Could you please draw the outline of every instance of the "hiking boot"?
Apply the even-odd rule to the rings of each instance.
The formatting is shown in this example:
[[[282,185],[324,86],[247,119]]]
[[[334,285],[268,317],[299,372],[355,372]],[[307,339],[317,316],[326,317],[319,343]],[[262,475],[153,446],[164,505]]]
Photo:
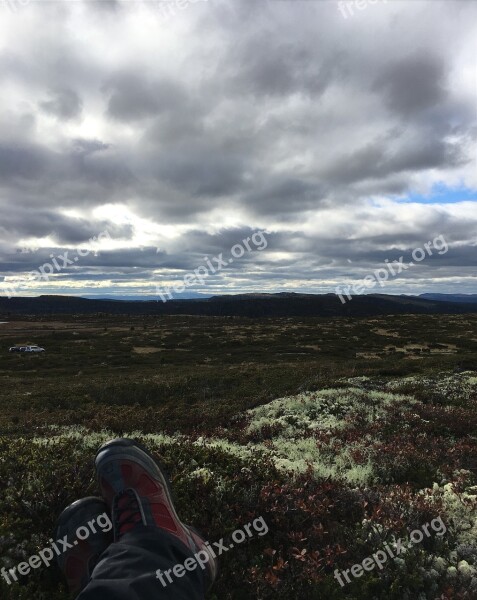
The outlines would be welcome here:
[[[176,512],[168,479],[146,448],[130,439],[119,438],[104,444],[97,453],[95,463],[101,492],[111,510],[115,541],[119,541],[125,533],[133,530],[138,525],[157,527],[175,536],[194,554],[200,551],[206,552],[209,559],[205,566],[209,587],[213,583],[217,575],[218,563],[205,540],[192,528],[181,521]]]
[[[56,546],[61,553],[57,557],[57,562],[67,581],[68,587],[71,593],[79,594],[89,581],[92,573],[102,554],[113,541],[112,525],[107,504],[102,498],[88,497],[74,502],[63,511],[58,519],[55,534]]]

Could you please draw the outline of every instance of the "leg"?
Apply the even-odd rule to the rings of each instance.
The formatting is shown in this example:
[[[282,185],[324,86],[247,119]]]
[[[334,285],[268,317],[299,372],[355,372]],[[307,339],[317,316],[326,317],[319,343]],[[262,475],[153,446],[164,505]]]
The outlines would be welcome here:
[[[183,565],[186,560],[193,557],[193,552],[171,533],[142,525],[123,535],[119,541],[110,545],[95,568],[90,582],[76,600],[204,600],[205,578],[204,570],[198,566],[192,571],[188,571],[180,577],[176,577],[173,570],[176,565]]]
[[[112,523],[109,517],[109,510],[103,498],[88,497],[75,502],[65,509],[59,517],[55,533],[55,539],[63,548],[57,555],[58,566],[66,578],[69,590],[77,595],[86,585],[97,562],[113,540]],[[95,526],[91,527],[92,522]]]
[[[177,600],[203,600],[206,589],[214,582],[218,567],[215,555],[196,531],[181,521],[175,510],[169,483],[160,467],[144,447],[129,439],[118,439],[105,444],[98,452],[95,463],[102,495],[111,511],[114,535],[114,542],[102,556],[92,575],[91,581],[80,596],[80,600],[154,600],[166,599]]]

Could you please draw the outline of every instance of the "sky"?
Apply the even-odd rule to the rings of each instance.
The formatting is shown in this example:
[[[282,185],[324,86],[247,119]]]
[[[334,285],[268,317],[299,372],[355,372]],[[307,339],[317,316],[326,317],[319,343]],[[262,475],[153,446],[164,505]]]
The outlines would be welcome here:
[[[477,1],[385,0],[340,3],[336,0],[173,0],[169,2],[132,0],[0,0],[0,210],[0,295],[63,294],[97,296],[178,297],[256,292],[332,293],[344,286],[353,286],[393,261],[412,262],[413,253],[429,244],[424,258],[367,291],[393,294],[448,293],[477,293]]]

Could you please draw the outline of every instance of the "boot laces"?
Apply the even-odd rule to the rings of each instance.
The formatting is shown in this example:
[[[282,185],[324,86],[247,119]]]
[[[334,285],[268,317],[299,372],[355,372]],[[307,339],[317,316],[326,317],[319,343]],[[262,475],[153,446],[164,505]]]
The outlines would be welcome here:
[[[114,500],[114,522],[115,528],[120,536],[134,528],[134,526],[140,523],[144,523],[142,509],[137,495],[133,489],[126,489],[117,495]]]

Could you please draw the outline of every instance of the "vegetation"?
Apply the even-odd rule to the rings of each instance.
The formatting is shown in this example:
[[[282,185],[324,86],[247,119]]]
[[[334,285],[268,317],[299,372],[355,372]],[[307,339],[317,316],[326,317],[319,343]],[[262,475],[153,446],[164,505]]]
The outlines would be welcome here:
[[[98,445],[111,437],[123,434],[140,440],[154,452],[170,474],[180,514],[214,542],[261,515],[270,527],[267,535],[254,538],[222,557],[220,577],[209,599],[327,598],[332,600],[405,599],[477,599],[477,315],[465,315],[408,315],[367,318],[275,318],[255,320],[235,317],[151,316],[109,316],[13,317],[0,327],[3,352],[0,367],[2,405],[0,451],[0,564],[9,568],[48,545],[56,517],[67,504],[82,496],[98,493],[91,464]],[[444,536],[433,535],[376,571],[371,571],[341,588],[333,576],[335,569],[345,570],[369,556],[440,515],[448,530]],[[0,597],[17,600],[29,598],[63,600],[68,597],[56,567],[39,569],[11,587],[0,579]],[[8,354],[9,345],[35,343],[48,349],[44,355]]]

